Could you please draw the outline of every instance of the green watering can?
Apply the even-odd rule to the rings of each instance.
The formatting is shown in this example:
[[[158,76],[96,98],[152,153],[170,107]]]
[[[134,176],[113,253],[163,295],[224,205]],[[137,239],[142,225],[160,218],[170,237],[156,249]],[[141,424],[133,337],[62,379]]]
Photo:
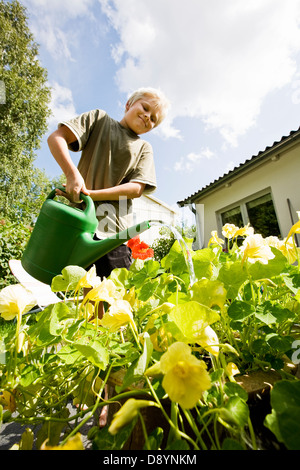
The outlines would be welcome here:
[[[52,279],[62,271],[66,266],[74,265],[86,268],[106,254],[130,239],[150,228],[150,223],[146,221],[136,225],[106,239],[98,241],[93,239],[98,223],[96,216],[94,203],[90,197],[81,193],[81,198],[85,204],[85,210],[78,209],[54,200],[56,194],[54,189],[48,196],[43,205],[28,243],[22,256],[21,263],[24,269],[33,277],[46,284],[51,284]]]

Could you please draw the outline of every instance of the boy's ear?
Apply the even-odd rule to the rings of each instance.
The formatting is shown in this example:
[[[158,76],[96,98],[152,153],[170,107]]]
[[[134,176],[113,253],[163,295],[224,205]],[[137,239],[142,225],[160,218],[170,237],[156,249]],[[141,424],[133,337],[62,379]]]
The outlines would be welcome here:
[[[128,100],[125,107],[125,111],[127,112],[129,110],[130,106],[129,102]]]

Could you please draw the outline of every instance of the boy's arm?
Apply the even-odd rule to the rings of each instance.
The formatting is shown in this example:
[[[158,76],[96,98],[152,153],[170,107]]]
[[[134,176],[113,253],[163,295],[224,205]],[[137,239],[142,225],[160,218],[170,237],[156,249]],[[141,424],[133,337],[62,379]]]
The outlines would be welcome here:
[[[67,179],[66,186],[66,192],[72,202],[80,202],[80,192],[89,195],[89,191],[87,189],[83,178],[72,160],[69,152],[68,145],[77,140],[72,131],[66,126],[61,126],[49,136],[47,141],[50,150],[53,156],[61,168]],[[56,194],[63,194],[58,189]]]
[[[91,198],[95,201],[119,200],[119,197],[127,197],[128,199],[139,198],[142,194],[144,190],[146,185],[142,183],[136,182],[129,182],[109,188],[98,190],[89,190],[89,194]]]

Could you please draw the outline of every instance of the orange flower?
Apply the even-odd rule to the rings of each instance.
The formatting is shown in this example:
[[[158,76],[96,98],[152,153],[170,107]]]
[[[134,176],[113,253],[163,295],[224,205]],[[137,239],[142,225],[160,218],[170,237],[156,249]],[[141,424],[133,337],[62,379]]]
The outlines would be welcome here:
[[[149,258],[153,258],[154,257],[154,253],[153,249],[149,248],[140,249],[132,251],[132,257],[135,259],[140,259],[144,260]]]
[[[127,242],[127,246],[131,249],[133,249],[136,245],[140,244],[140,240],[139,236],[137,236],[131,239]]]
[[[140,240],[139,236],[137,236],[127,242],[127,246],[132,250],[132,257],[135,259],[140,259],[144,260],[148,258],[153,258],[154,256],[154,251],[145,242],[141,241]]]

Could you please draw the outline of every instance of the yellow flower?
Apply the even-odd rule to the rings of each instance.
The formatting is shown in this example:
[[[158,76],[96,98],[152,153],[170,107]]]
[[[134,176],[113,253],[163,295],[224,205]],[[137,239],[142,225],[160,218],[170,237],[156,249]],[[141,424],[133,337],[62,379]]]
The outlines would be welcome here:
[[[249,236],[254,234],[254,230],[253,227],[251,227],[249,223],[245,226],[241,228],[238,227],[233,224],[228,224],[228,223],[223,226],[222,230],[222,234],[227,238],[235,238],[239,236]]]
[[[156,402],[145,400],[137,400],[133,398],[129,398],[125,403],[115,415],[109,428],[108,431],[113,435],[117,434],[120,429],[132,421],[138,414],[140,408],[152,406],[157,406]]]
[[[14,395],[14,393],[9,391],[3,391],[0,395],[0,405],[2,405],[5,410],[8,410],[13,413],[16,409],[16,403]]]
[[[288,260],[291,264],[295,262],[297,258],[297,252],[291,236],[289,239],[285,238],[284,240],[280,240],[279,238],[274,236],[270,236],[270,237],[265,238],[265,240],[269,246],[274,247],[282,252],[283,254]]]
[[[210,378],[206,368],[204,361],[198,359],[192,354],[191,349],[187,344],[180,342],[172,343],[167,352],[162,355],[160,362],[160,366],[161,370],[164,375],[162,386],[167,393],[171,401],[179,403],[182,408],[193,408],[201,397],[203,392],[211,387],[211,383]]]
[[[243,253],[243,257],[242,262],[246,259],[251,263],[258,261],[264,264],[267,264],[269,260],[274,258],[275,256],[272,251],[270,247],[264,239],[260,234],[255,234],[247,237],[244,241],[241,249]]]
[[[293,235],[297,233],[300,233],[300,220],[292,226],[286,238],[287,240]]]
[[[298,257],[297,252],[297,248],[293,242],[292,238],[286,239],[288,238],[284,239],[282,244],[280,248],[279,248],[286,257],[291,264],[292,264],[296,261]]]
[[[82,441],[81,435],[82,434],[78,433],[74,436],[69,438],[67,442],[64,445],[60,446],[48,446],[47,443],[48,440],[45,441],[40,448],[40,450],[84,450],[84,447]]]
[[[125,300],[116,300],[106,312],[105,312],[103,317],[100,322],[101,325],[109,329],[113,332],[118,330],[121,327],[126,325],[130,323],[134,326],[132,310],[131,306],[129,302]]]
[[[36,300],[31,293],[26,288],[19,284],[8,286],[1,290],[0,295],[0,313],[2,317],[6,320],[13,320],[16,316],[20,316],[25,313],[31,310],[36,304]]]
[[[110,304],[112,304],[116,299],[120,299],[122,296],[122,294],[117,288],[113,281],[111,280],[104,279],[101,283],[89,291],[85,297],[83,303],[90,301],[98,302],[99,301],[104,301]]]
[[[92,287],[93,288],[97,286],[101,283],[101,279],[96,274],[96,268],[94,264],[90,269],[90,270],[86,272],[85,276],[78,282],[75,292],[82,288],[88,288]]]
[[[223,226],[222,231],[223,236],[229,239],[232,238],[234,238],[236,233],[239,229],[239,227],[238,227],[233,224],[230,224],[228,223]]]
[[[232,377],[238,374],[240,374],[240,372],[238,368],[235,363],[231,362],[229,362],[226,367],[226,371],[229,376]]]
[[[208,247],[211,244],[215,244],[220,245],[224,244],[224,240],[218,237],[217,231],[212,231],[211,233],[212,237],[210,239],[208,243]]]
[[[254,234],[254,230],[253,227],[251,227],[249,223],[247,225],[243,227],[238,229],[235,234],[234,237],[243,236],[249,236]]]
[[[201,331],[200,335],[195,338],[195,341],[207,351],[211,353],[212,355],[217,356],[218,356],[219,350],[219,345],[218,347],[219,341],[217,335],[213,329],[209,326],[207,326]]]

